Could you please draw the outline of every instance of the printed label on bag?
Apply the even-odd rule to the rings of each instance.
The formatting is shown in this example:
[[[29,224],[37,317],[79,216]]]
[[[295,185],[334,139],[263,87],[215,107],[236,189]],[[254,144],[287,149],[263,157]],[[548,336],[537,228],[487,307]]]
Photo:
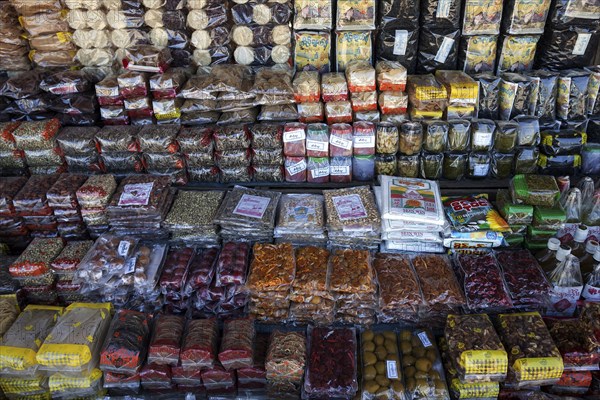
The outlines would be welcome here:
[[[405,56],[408,43],[408,30],[395,30],[395,36],[393,52],[394,55]]]
[[[444,63],[446,60],[450,52],[451,51],[455,41],[454,39],[448,37],[444,37],[443,41],[434,59],[434,61],[438,62],[439,63]]]
[[[348,166],[330,166],[330,175],[333,176],[346,176],[350,175],[350,167]]]
[[[368,215],[366,210],[359,195],[355,194],[342,196],[334,197],[333,196],[332,200],[338,214],[340,220],[344,221],[345,220],[353,219],[366,218]]]
[[[329,175],[329,167],[322,167],[324,168],[320,168],[314,169],[310,171],[311,173],[312,178],[314,179],[327,176]]]
[[[287,131],[289,132],[284,132],[283,137],[283,141],[284,143],[297,141],[304,140],[306,136],[304,130],[302,129],[296,129],[298,130]]]
[[[397,364],[395,360],[386,360],[387,374],[387,378],[390,379],[398,379],[398,371]]]
[[[324,152],[328,150],[328,142],[319,141],[311,140],[307,140],[306,142],[306,146],[307,150],[313,151]]]
[[[577,39],[572,52],[573,55],[584,55],[591,38],[591,33],[578,33]]]
[[[137,259],[137,257],[133,257],[129,259],[128,259],[125,264],[125,269],[124,274],[127,275],[133,273],[135,270],[136,263]]]
[[[452,0],[440,0],[438,4],[438,6],[436,10],[436,18],[448,18],[450,13],[450,9],[452,4]]]
[[[262,218],[271,200],[270,198],[266,197],[244,194],[234,209],[233,214],[235,214],[259,219]]]
[[[355,136],[354,139],[354,147],[357,148],[374,148],[375,146],[375,137],[373,136]]]
[[[118,205],[121,206],[143,206],[148,205],[149,200],[154,183],[150,183],[130,184],[124,186],[123,192],[120,197]]]
[[[596,287],[588,284],[586,284],[584,288],[582,293],[582,297],[589,301],[600,302],[600,287]]]
[[[478,132],[474,135],[473,139],[473,143],[475,147],[486,147],[491,146],[493,133],[491,132]]]
[[[305,170],[306,170],[307,166],[306,162],[307,161],[303,160],[295,164],[291,165],[287,167],[286,168],[288,172],[291,176],[295,175]]]
[[[129,241],[121,241],[118,246],[118,250],[117,248],[118,254],[122,257],[126,257],[129,252],[129,251],[131,244]]]
[[[432,344],[426,332],[420,331],[417,335],[419,338],[424,347],[427,348],[432,346]]]
[[[352,141],[350,140],[345,139],[338,136],[331,136],[330,139],[330,144],[337,147],[348,150],[352,149]]]
[[[489,168],[489,164],[475,164],[473,168],[473,175],[478,177],[485,176],[487,175]]]
[[[547,315],[559,316],[557,315],[567,316],[571,316],[575,310],[577,302],[581,296],[583,289],[583,284],[582,286],[564,287],[554,286],[550,292],[550,300],[552,305]]]

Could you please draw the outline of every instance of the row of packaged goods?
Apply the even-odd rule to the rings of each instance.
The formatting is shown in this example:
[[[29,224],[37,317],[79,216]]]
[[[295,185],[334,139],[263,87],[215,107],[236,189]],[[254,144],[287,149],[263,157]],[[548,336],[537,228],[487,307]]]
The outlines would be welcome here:
[[[469,75],[461,71],[439,70],[434,74],[410,75],[401,63],[389,61],[377,61],[375,69],[368,61],[350,61],[345,72],[319,73],[315,71],[299,71],[295,74],[288,68],[265,67],[256,72],[250,67],[226,64],[196,69],[174,68],[158,74],[149,74],[144,66],[140,71],[133,68],[117,74],[92,68],[73,71],[33,70],[1,80],[0,91],[4,120],[39,120],[58,117],[64,125],[143,125],[155,123],[192,125],[250,123],[258,121],[342,122],[362,121],[399,123],[407,120],[438,119],[463,119],[482,118],[507,121],[519,116],[528,116],[538,118],[542,127],[552,129],[585,126],[588,118],[597,119],[600,114],[600,71],[598,66],[552,72],[545,70],[494,75],[486,72]]]
[[[200,0],[113,0],[93,1],[47,0],[43,1],[11,0],[2,2],[2,18],[0,22],[0,69],[12,71],[26,70],[32,67],[111,67],[115,61],[126,59],[133,63],[151,58],[162,67],[168,64],[175,66],[204,66],[232,62],[245,65],[295,64],[299,70],[307,68],[328,72],[333,66],[342,71],[350,59],[401,61],[412,72],[426,73],[439,69],[457,69],[469,72],[494,71],[522,71],[537,68],[564,69],[590,64],[598,47],[600,9],[597,5],[570,0],[544,1],[533,4],[522,0],[451,1],[427,0],[408,3],[398,0],[386,0],[379,4],[373,0],[263,1],[236,0],[223,2]]]
[[[303,399],[336,398],[431,400],[470,399],[561,399],[560,395],[589,395],[589,400],[598,395],[600,347],[599,303],[586,303],[577,318],[563,319],[542,318],[537,312],[502,314],[491,317],[485,314],[448,316],[442,334],[437,337],[427,329],[380,326],[374,328],[313,326],[306,328],[275,326],[269,334],[249,318],[226,319],[222,323],[215,319],[194,319],[161,313],[152,315],[130,310],[113,311],[110,303],[75,303],[67,307],[29,305],[21,313],[13,297],[2,297],[0,301],[8,309],[1,314],[9,319],[0,346],[0,387],[8,398],[111,398],[122,395],[134,396],[142,391],[152,399],[166,393],[171,398],[204,398]]]
[[[7,258],[9,273],[20,282],[29,303],[67,302],[83,299],[109,301],[119,306],[159,308],[163,306],[184,312],[189,309],[217,315],[247,311],[266,321],[315,321],[317,315],[325,321],[364,323],[427,320],[432,323],[456,306],[475,311],[506,311],[516,306],[556,315],[571,315],[579,298],[599,300],[600,224],[598,194],[591,179],[584,179],[578,187],[565,189],[561,195],[553,176],[516,176],[509,191],[499,192],[498,212],[484,195],[449,197],[442,202],[436,182],[383,176],[374,193],[367,187],[327,190],[322,195],[288,194],[237,187],[225,194],[219,191],[179,191],[171,208],[172,194],[166,179],[135,176],[124,179],[118,188],[111,175],[96,175],[67,189],[64,182],[73,183],[72,176],[65,175],[54,185],[63,189],[61,206],[56,207],[56,187],[43,196],[31,196],[27,185],[15,195],[3,190],[2,240],[16,252],[25,249],[17,260]],[[415,257],[381,254],[374,258],[368,251],[379,249],[382,253],[417,252]],[[437,254],[449,249],[457,254],[451,259]],[[21,178],[5,178],[2,183],[14,182]],[[512,250],[523,245],[530,250]]]

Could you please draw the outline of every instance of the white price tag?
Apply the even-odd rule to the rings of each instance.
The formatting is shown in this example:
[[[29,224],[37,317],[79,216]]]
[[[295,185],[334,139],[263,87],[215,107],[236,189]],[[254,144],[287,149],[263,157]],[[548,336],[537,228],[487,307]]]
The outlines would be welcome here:
[[[386,360],[387,374],[387,378],[390,379],[397,379],[399,378],[397,364],[395,360]]]
[[[244,194],[234,209],[233,214],[236,214],[249,217],[258,219],[262,218],[271,200],[270,198],[266,197]]]
[[[350,140],[345,139],[338,136],[331,136],[330,139],[330,144],[337,147],[348,150],[352,149],[352,141]]]
[[[474,167],[474,173],[473,171],[474,176],[480,177],[485,176],[487,175],[489,168],[489,164],[482,165],[480,164],[475,164]]]
[[[151,183],[129,184],[124,186],[118,205],[121,206],[143,206],[148,205],[149,200],[151,195],[154,183],[150,182]]]
[[[319,168],[311,170],[311,175],[313,179],[314,179],[327,176],[329,175],[329,167],[322,167],[324,168]]]
[[[121,257],[125,257],[128,255],[131,244],[129,241],[121,241],[118,246],[118,253]]]
[[[436,10],[436,18],[448,18],[450,13],[450,9],[452,4],[452,0],[441,0],[438,2],[438,6]]]
[[[350,175],[350,167],[348,166],[330,166],[330,175],[333,176],[346,176]]]
[[[307,165],[305,160],[303,160],[295,164],[291,165],[286,168],[289,174],[293,176],[305,170],[306,170]]]
[[[417,335],[419,338],[424,347],[427,348],[432,346],[432,344],[426,332],[422,331],[417,334]]]
[[[373,136],[354,136],[354,147],[357,148],[374,148],[375,146],[375,137]]]
[[[582,293],[582,297],[589,301],[599,302],[600,300],[600,287],[597,287],[586,284],[584,288]]]
[[[304,130],[302,129],[295,129],[297,130],[287,131],[289,132],[284,132],[283,137],[283,141],[284,143],[297,141],[304,140],[306,136]]]
[[[125,264],[125,269],[124,274],[126,275],[135,272],[135,268],[137,259],[137,257],[133,257],[129,259],[128,259]]]
[[[313,140],[307,140],[306,142],[306,146],[307,150],[313,151],[324,152],[328,150],[328,142],[317,141]]]
[[[578,33],[577,39],[572,52],[573,55],[584,55],[591,38],[591,33]]]
[[[451,51],[455,41],[454,39],[448,37],[444,37],[443,41],[434,59],[434,61],[438,62],[439,63],[444,63],[446,60],[450,52]]]
[[[475,147],[487,147],[491,145],[492,141],[493,133],[491,132],[478,132],[474,135],[473,142],[473,143]]]
[[[408,30],[395,30],[395,36],[393,52],[394,55],[405,56],[408,43]]]

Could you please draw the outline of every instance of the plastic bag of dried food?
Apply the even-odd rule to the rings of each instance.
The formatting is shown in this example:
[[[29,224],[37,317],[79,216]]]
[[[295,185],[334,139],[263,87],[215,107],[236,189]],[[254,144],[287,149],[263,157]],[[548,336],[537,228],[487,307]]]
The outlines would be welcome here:
[[[536,99],[534,100],[535,108],[532,114],[543,121],[551,121],[555,120],[556,114],[556,101],[558,82],[558,73],[549,72],[544,70],[538,70],[528,73],[527,75],[539,81],[538,89],[536,95]]]
[[[588,84],[590,77],[590,73],[583,71],[572,70],[562,71],[558,79],[558,89],[556,105],[558,118],[563,120],[584,119],[586,112],[586,102],[588,90]]]
[[[348,89],[346,79],[344,73],[327,73],[322,76],[321,87],[322,97],[324,102],[331,102],[344,101],[348,100]]]
[[[538,82],[525,76],[513,73],[504,73],[500,82],[499,103],[499,119],[504,120],[509,120],[519,115],[528,115],[532,103],[535,99],[533,98],[535,93],[534,86]]]
[[[335,101],[326,103],[325,108],[325,114],[326,120],[328,124],[345,123],[352,123],[352,104],[348,101]]]
[[[259,66],[264,65],[283,64],[287,64],[291,57],[291,50],[289,46],[285,45],[278,45],[274,46],[262,46],[256,47],[242,46],[238,46],[234,52],[234,59],[238,64],[247,65],[254,65]]]
[[[501,80],[501,78],[488,73],[478,74],[472,76],[479,84],[479,93],[478,116],[480,118],[485,118],[495,120],[498,118],[499,106],[499,91]]]
[[[36,122],[25,122],[21,124],[12,132],[17,148],[31,150],[46,150],[53,149],[55,145],[54,139],[60,128],[60,122],[56,119]]]
[[[294,78],[293,83],[295,100],[297,103],[318,102],[321,96],[320,77],[318,72],[314,71],[299,71]]]
[[[149,79],[150,89],[154,99],[172,98],[176,97],[180,89],[188,78],[184,70],[180,69],[172,69],[163,74],[154,75]]]
[[[109,372],[125,374],[136,373],[140,369],[145,356],[147,343],[149,338],[150,328],[150,316],[146,314],[129,310],[120,310],[114,315],[101,352],[100,357],[99,368],[105,372]]]
[[[147,126],[142,128],[137,134],[137,139],[140,151],[148,153],[174,153],[179,150],[178,143],[176,139],[179,130],[178,126],[166,125],[164,126]]]
[[[550,1],[544,1],[536,3],[531,3],[520,0],[511,0],[504,8],[504,17],[502,23],[503,31],[511,35],[520,34],[543,34],[544,28],[550,5]]]
[[[540,144],[540,133],[539,120],[535,117],[519,116],[513,120],[519,124],[517,138],[517,146],[536,146]]]
[[[254,350],[253,344],[255,336],[254,320],[246,318],[240,319],[232,319],[225,321],[224,325],[223,338],[220,347],[218,358],[220,362],[227,371],[252,366]]]
[[[458,54],[458,69],[468,73],[493,72],[495,68],[497,40],[497,36],[493,35],[480,35],[478,36],[463,36],[461,39]]]
[[[184,329],[185,320],[182,316],[160,314],[154,323],[152,331],[152,336],[149,344],[148,353],[148,363],[176,366],[179,360],[179,355],[181,347],[181,342]]]
[[[123,59],[123,64],[124,68],[134,71],[161,73],[165,72],[168,68],[172,60],[171,52],[168,48],[162,49],[149,45],[138,45],[125,49],[125,53]]]
[[[44,18],[40,18],[40,14],[21,15],[19,21],[24,30],[32,37],[57,32],[69,32],[69,27],[68,23],[61,13],[54,11],[56,12],[44,13]]]
[[[486,0],[482,1],[476,0],[469,0],[465,2],[464,9],[462,31],[462,35],[497,35],[500,30],[500,24],[502,16],[503,5],[501,1],[497,0]]]
[[[77,191],[77,197],[79,205],[83,208],[105,208],[116,189],[117,185],[115,178],[109,174],[104,175],[99,175],[91,176]]]
[[[43,79],[40,83],[40,89],[50,93],[58,95],[78,93],[86,92],[91,89],[93,84],[97,83],[102,76],[89,71],[78,70],[80,71],[64,71],[49,76]]]
[[[75,55],[75,59],[84,66],[89,67],[109,67],[113,64],[115,57],[115,53],[110,48],[102,49],[94,48],[96,49],[79,49]]]
[[[357,60],[359,61],[351,61],[347,64],[345,73],[349,89],[351,93],[366,92],[374,91],[376,88],[376,75],[375,70],[369,62]]]
[[[533,67],[533,63],[539,36],[533,35],[527,35],[523,36],[503,36],[498,45],[498,64],[497,73],[508,72],[517,72],[530,71]]]
[[[219,112],[194,112],[190,113],[186,113],[182,114],[181,121],[182,125],[191,126],[203,125],[212,124],[216,123],[219,119],[220,115]]]
[[[583,26],[570,26],[563,29],[554,29],[550,30],[543,35],[540,41],[539,49],[536,55],[536,66],[542,68],[547,68],[553,70],[560,70],[568,68],[578,68],[588,65],[593,62],[594,49],[598,47],[600,35],[595,28]]]
[[[244,109],[236,111],[231,111],[223,112],[217,121],[217,125],[245,124],[252,123],[256,121],[258,114],[258,108],[254,108]]]
[[[420,21],[421,25],[426,27],[447,28],[460,28],[460,19],[462,8],[461,2],[449,1],[451,2],[441,2],[437,0],[421,0],[420,5],[421,10],[420,17]]]
[[[139,128],[136,127],[120,126],[103,127],[96,135],[96,140],[99,146],[100,152],[136,152],[140,149],[136,139]]]
[[[386,60],[398,62],[406,68],[408,73],[414,73],[417,60],[417,53],[419,38],[419,29],[406,26],[399,22],[399,19],[383,20],[377,35],[376,46],[376,58],[379,60]],[[415,3],[417,8],[419,4]]]
[[[444,110],[447,108],[448,96],[445,86],[438,82],[432,74],[425,75],[413,75],[409,76],[407,84],[407,90],[409,97],[409,103],[411,107],[411,115],[413,119],[434,118],[441,118]]]
[[[406,86],[407,74],[406,68],[401,63],[390,61],[378,61],[376,65],[377,85],[379,91],[405,91]]]
[[[305,29],[310,30],[330,30],[332,27],[332,12],[333,8],[331,0],[320,0],[316,3],[306,0],[301,0],[294,2],[295,14],[293,26],[295,30],[301,30]]]
[[[65,313],[58,321],[38,351],[36,357],[37,362],[48,371],[76,373],[90,372],[98,360],[101,344],[110,323],[110,314],[113,307],[108,303],[75,303],[66,308]]]
[[[252,136],[252,140],[253,147],[257,149],[272,148],[281,148],[282,144],[283,126],[275,124],[254,124],[248,128]]]
[[[295,104],[287,104],[283,105],[262,105],[260,113],[257,118],[258,121],[292,121],[298,119],[298,114],[297,109]]]
[[[149,92],[148,81],[148,76],[146,73],[133,71],[128,71],[116,77],[119,89],[119,93],[123,98],[128,99],[138,98],[144,96],[148,96]]]
[[[186,324],[180,358],[183,368],[213,368],[217,356],[218,330],[217,320],[213,319],[207,319],[205,320],[191,320]]]
[[[262,68],[256,75],[255,82],[252,91],[254,94],[285,96],[293,96],[294,92],[291,74],[288,70],[268,68]]]
[[[47,202],[46,193],[58,179],[59,175],[54,174],[49,176],[39,175],[32,175],[21,189],[13,198],[13,203],[15,211],[22,216],[44,216],[52,214]]]
[[[337,5],[336,30],[371,30],[375,29],[375,4],[370,0],[351,1],[347,0],[338,0]]]
[[[451,28],[447,29],[441,28],[423,28],[420,33],[418,59],[416,70],[420,73],[424,73],[433,72],[434,70],[443,69],[451,70],[456,69],[457,58],[460,35],[460,30]]]
[[[4,215],[8,216],[15,215],[16,211],[13,203],[13,199],[21,189],[27,182],[27,177],[3,177],[0,181],[0,215]]]
[[[372,43],[371,32],[351,31],[340,31],[336,33],[336,69],[340,72],[344,71],[350,61],[363,61],[372,62]]]

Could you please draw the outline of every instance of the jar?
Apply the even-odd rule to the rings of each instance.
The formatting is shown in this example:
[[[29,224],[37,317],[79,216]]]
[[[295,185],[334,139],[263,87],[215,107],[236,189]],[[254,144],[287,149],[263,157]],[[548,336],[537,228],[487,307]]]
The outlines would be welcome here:
[[[444,153],[435,154],[423,152],[421,155],[420,163],[421,169],[421,176],[426,179],[434,180],[438,180],[442,174]]]
[[[395,154],[377,154],[375,157],[375,171],[376,175],[387,175],[392,176],[396,174],[396,167],[397,162]]]
[[[463,152],[469,150],[470,138],[470,129],[471,123],[467,120],[448,120],[449,127],[447,144],[446,149],[452,152]]]
[[[497,128],[494,139],[494,150],[501,153],[509,153],[513,151],[516,145],[518,136],[519,126],[516,122],[510,121],[497,121]]]
[[[487,177],[490,169],[490,164],[491,158],[489,153],[477,153],[473,152],[469,154],[468,161],[468,174],[469,178],[478,179]]]
[[[459,180],[463,178],[466,174],[467,165],[468,157],[466,153],[447,153],[444,155],[443,168],[443,178],[450,180]]]
[[[399,133],[398,128],[394,124],[388,123],[378,123],[376,131],[376,147],[377,153],[390,154],[395,154],[398,150]]]
[[[420,153],[422,147],[423,141],[423,130],[422,125],[418,122],[406,122],[401,125],[401,129],[399,137],[399,150],[401,154],[408,155],[412,155]]]
[[[398,176],[403,177],[415,178],[419,177],[420,157],[419,155],[413,155],[409,156],[403,155],[397,155],[397,172]]]
[[[443,121],[423,121],[423,150],[432,153],[438,153],[443,152],[446,146],[448,135],[449,126],[447,122]]]
[[[359,181],[372,181],[375,176],[375,156],[367,155],[360,155],[352,157],[352,171],[354,180]]]
[[[496,126],[493,120],[480,119],[472,121],[471,126],[471,150],[477,152],[482,152],[489,151],[492,146]]]
[[[510,177],[513,175],[514,153],[504,153],[494,152],[492,155],[492,163],[491,168],[493,176],[498,179],[505,179]]]

